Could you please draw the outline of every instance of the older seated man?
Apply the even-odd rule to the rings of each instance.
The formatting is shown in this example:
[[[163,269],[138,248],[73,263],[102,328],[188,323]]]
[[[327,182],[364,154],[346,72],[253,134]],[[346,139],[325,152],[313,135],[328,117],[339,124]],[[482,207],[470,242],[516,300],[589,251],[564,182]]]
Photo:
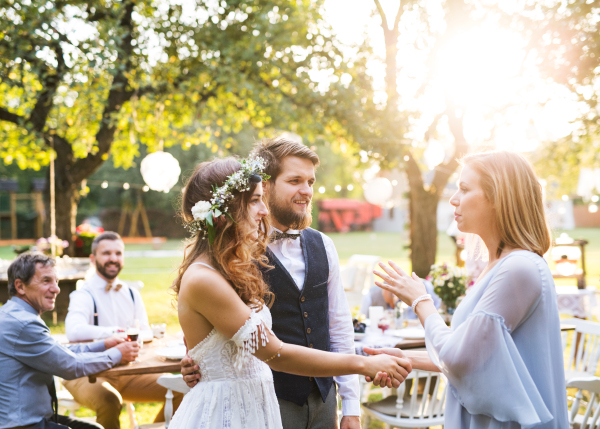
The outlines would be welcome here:
[[[53,374],[69,380],[109,369],[119,363],[126,363],[136,359],[140,346],[133,342],[126,342],[122,339],[110,338],[103,341],[64,347],[51,338],[49,329],[40,317],[43,312],[53,310],[59,290],[54,259],[40,253],[26,253],[18,256],[8,268],[8,288],[10,299],[0,310],[0,415],[0,429],[13,428],[62,428],[69,427],[74,429],[103,428],[99,425],[57,414],[57,402]]]
[[[68,312],[65,323],[66,333],[70,341],[83,341],[103,338],[112,335],[115,331],[125,329],[130,320],[138,319],[141,330],[151,333],[146,310],[140,292],[120,280],[118,276],[124,265],[124,244],[118,233],[106,231],[95,238],[92,244],[91,262],[95,265],[96,272],[81,288],[71,293]],[[97,383],[90,383],[87,378],[71,380],[64,383],[77,402],[97,412],[97,421],[107,429],[116,429],[120,428],[119,417],[124,399],[134,402],[164,402],[167,389],[157,384],[157,379],[163,374],[147,374],[126,376],[110,376],[98,378]],[[182,393],[174,393],[174,405],[175,411],[183,397]],[[156,415],[155,422],[164,422],[164,407]]]

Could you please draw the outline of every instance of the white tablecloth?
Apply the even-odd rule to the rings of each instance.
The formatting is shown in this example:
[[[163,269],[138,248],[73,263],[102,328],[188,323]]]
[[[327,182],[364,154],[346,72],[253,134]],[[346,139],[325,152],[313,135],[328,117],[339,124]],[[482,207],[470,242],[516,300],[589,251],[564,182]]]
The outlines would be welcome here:
[[[391,335],[391,332],[401,332],[401,330],[388,329],[384,335],[380,329],[372,330],[368,328],[365,336],[359,341],[354,341],[356,354],[367,356],[367,354],[363,352],[363,347],[378,348],[383,348],[394,347],[404,339],[402,336]],[[424,337],[424,329],[420,327],[412,327],[407,329],[413,334],[417,328],[423,330],[423,339]]]
[[[575,286],[556,286],[558,309],[560,314],[567,314],[576,317],[591,319],[592,314],[592,310],[596,305],[596,296],[597,290],[593,287],[589,287],[585,289],[579,289]]]

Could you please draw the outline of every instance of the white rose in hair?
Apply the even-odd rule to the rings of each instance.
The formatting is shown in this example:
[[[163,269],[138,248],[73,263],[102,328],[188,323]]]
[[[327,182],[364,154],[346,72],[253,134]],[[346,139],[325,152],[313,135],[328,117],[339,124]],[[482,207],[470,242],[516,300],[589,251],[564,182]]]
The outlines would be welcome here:
[[[193,216],[195,220],[205,220],[211,210],[211,203],[207,201],[199,201],[191,210]]]

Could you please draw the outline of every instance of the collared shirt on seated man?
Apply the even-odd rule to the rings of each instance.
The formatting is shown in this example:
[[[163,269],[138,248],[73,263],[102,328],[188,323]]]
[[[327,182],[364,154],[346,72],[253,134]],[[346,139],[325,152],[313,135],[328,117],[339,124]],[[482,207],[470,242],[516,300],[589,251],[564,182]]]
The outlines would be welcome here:
[[[60,291],[58,284],[53,260],[41,254],[21,254],[9,267],[9,293],[12,297],[0,310],[0,369],[0,429],[37,424],[46,419],[51,419],[54,413],[52,405],[51,388],[54,382],[53,375],[68,379],[80,377],[106,370],[121,362],[123,355],[117,347],[106,350],[106,342],[99,342],[62,346],[51,337],[49,329],[40,317],[43,312],[53,310],[56,297]],[[65,424],[64,419],[60,416],[59,422]]]
[[[65,324],[66,334],[69,341],[84,341],[109,337],[119,330],[125,330],[129,321],[137,319],[140,325],[140,333],[142,337],[151,336],[151,332],[147,314],[142,297],[137,289],[120,280],[118,276],[124,266],[124,245],[121,239],[115,233],[105,232],[110,238],[100,240],[96,245],[90,258],[96,269],[96,273],[80,288],[70,294],[70,302]]]
[[[125,331],[131,321],[139,320],[140,338],[152,337],[147,314],[140,292],[120,280],[118,276],[124,266],[124,244],[120,236],[114,232],[106,231],[94,239],[90,259],[97,272],[79,289],[71,293],[69,308],[65,323],[67,338],[71,341],[82,341],[108,337],[118,330]],[[158,384],[157,379],[163,374],[145,374],[128,376],[112,376],[108,375],[98,378],[97,383],[90,383],[87,378],[65,381],[64,385],[78,403],[96,412],[96,421],[106,429],[120,429],[119,417],[124,401],[139,402],[165,402],[166,389]],[[175,393],[174,408],[176,410],[183,397],[181,393]],[[155,422],[164,421],[164,406],[156,415]]]

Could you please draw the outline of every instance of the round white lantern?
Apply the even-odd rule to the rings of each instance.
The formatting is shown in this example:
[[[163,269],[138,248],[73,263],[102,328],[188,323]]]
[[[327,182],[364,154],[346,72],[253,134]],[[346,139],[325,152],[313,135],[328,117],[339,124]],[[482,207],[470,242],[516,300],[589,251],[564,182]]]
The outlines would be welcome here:
[[[168,193],[173,186],[177,183],[181,170],[179,163],[171,154],[161,151],[157,151],[146,156],[141,163],[141,173],[144,180],[150,189],[163,192]]]
[[[365,184],[363,188],[364,192],[365,199],[370,203],[376,205],[382,206],[386,204],[391,197],[393,192],[393,187],[390,181],[386,178],[378,177],[371,180]]]

